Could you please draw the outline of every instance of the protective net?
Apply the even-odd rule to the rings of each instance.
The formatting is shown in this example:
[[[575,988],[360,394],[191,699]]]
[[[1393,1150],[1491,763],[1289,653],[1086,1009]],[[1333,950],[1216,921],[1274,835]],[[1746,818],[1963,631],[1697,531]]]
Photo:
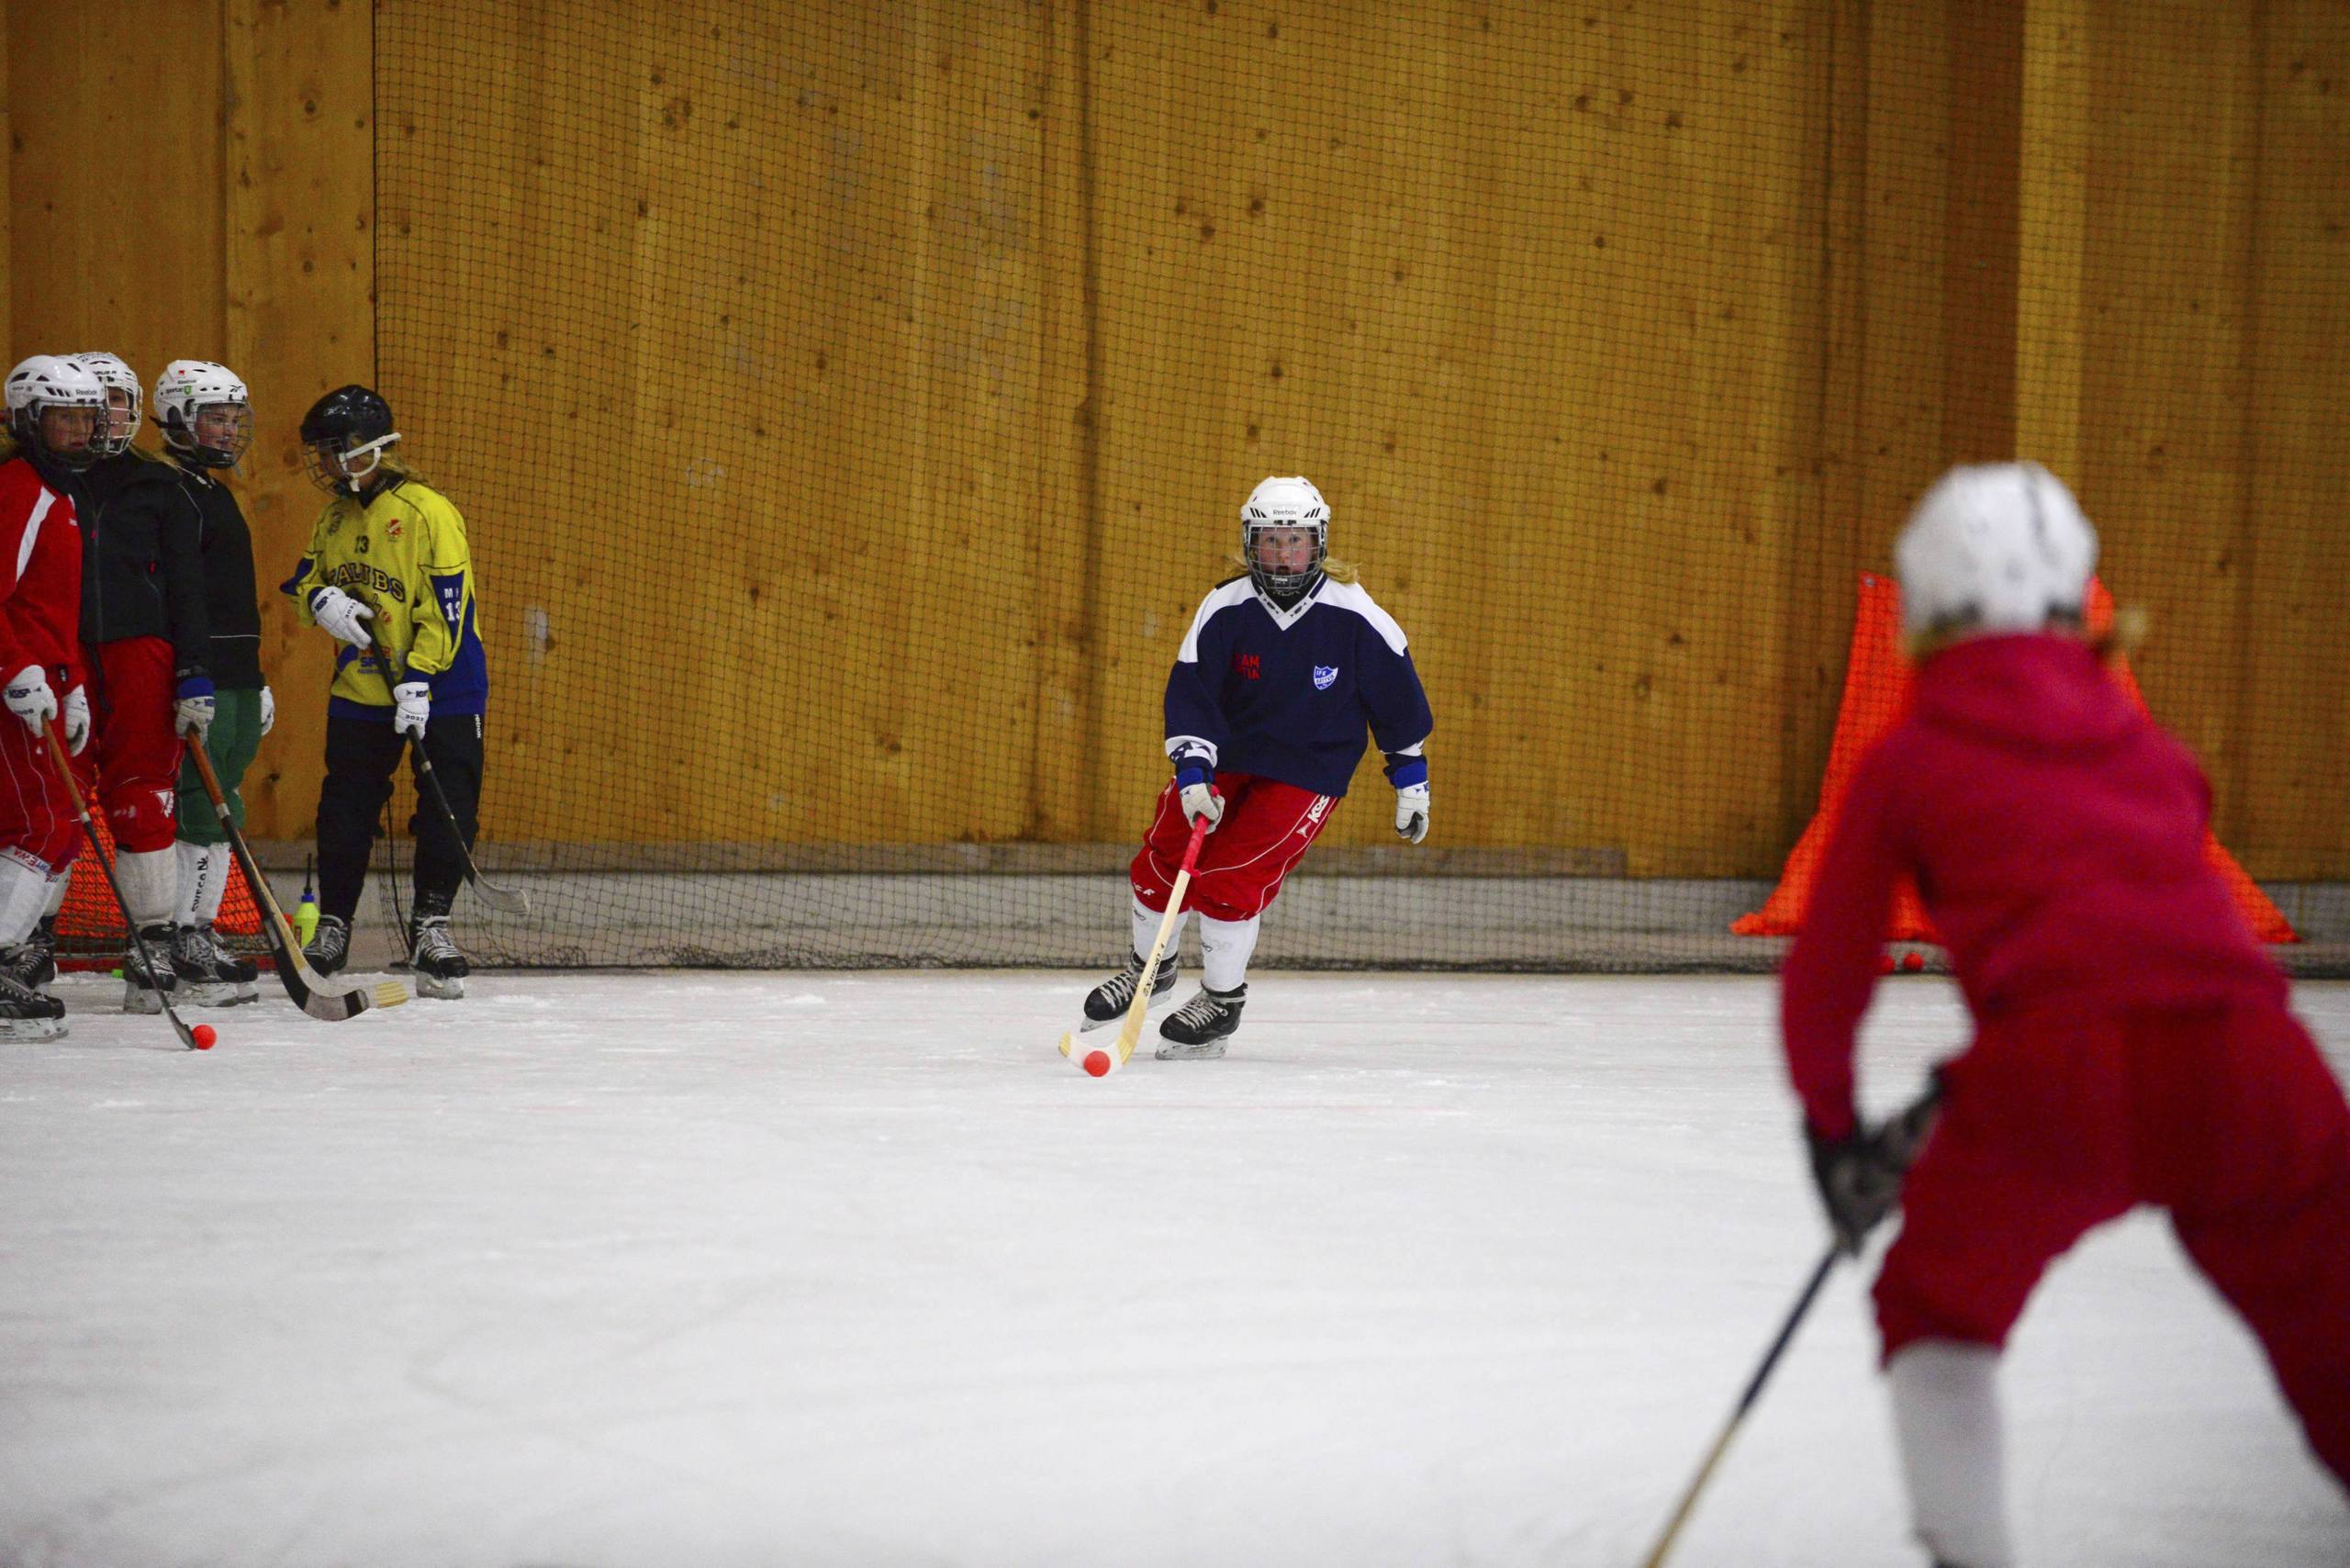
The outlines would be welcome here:
[[[2350,458],[2350,210],[2341,181],[2350,28],[2316,0],[2135,10],[2108,6],[1256,4],[1239,0],[480,6],[379,0],[376,14],[377,362],[411,461],[468,520],[493,681],[481,865],[533,900],[526,917],[459,903],[467,943],[492,963],[804,965],[1108,963],[1126,942],[1125,870],[1166,776],[1159,695],[1195,606],[1229,570],[1240,502],[1267,474],[1306,474],[1332,502],[1331,547],[1406,632],[1435,714],[1430,840],[1401,846],[1376,752],[1266,918],[1259,963],[1545,968],[1765,967],[1782,944],[1729,928],[1766,905],[1821,801],[1869,578],[1924,485],[1953,460],[2036,456],[2073,484],[2104,536],[2103,581],[2154,627],[2132,673],[2212,774],[2219,844],[2302,932],[2301,965],[2338,958],[2349,834],[2349,548],[2334,513]]]

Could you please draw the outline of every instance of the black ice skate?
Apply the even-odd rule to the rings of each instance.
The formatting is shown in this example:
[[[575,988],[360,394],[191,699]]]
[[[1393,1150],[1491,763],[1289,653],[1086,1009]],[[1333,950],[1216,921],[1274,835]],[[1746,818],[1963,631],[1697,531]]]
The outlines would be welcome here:
[[[55,952],[55,916],[45,916],[23,944],[0,948],[0,974],[27,989],[45,995],[56,977]]]
[[[333,975],[342,969],[349,960],[350,927],[343,918],[322,914],[309,942],[302,949],[303,958],[320,976]]]
[[[1237,1030],[1248,991],[1245,983],[1225,993],[1203,988],[1162,1023],[1160,1033],[1165,1043],[1154,1054],[1160,1060],[1214,1059],[1225,1055],[1225,1042]]]
[[[173,1000],[199,1006],[221,1007],[258,1001],[257,966],[235,956],[221,946],[211,923],[175,927],[170,948],[171,966],[180,984]]]
[[[34,1041],[56,1038],[67,1033],[62,1002],[29,989],[5,973],[0,973],[0,1041]]]
[[[1125,968],[1093,989],[1085,999],[1080,1032],[1113,1024],[1123,1018],[1132,1002],[1144,968],[1141,956],[1131,953]],[[1178,956],[1170,952],[1160,959],[1152,990],[1152,1003],[1164,999],[1177,983],[1180,963]]]
[[[449,933],[447,915],[420,916],[412,923],[410,935],[410,961],[418,996],[445,1000],[462,999],[464,994],[464,980],[471,970],[468,961]]]
[[[167,922],[140,926],[137,938],[127,945],[120,969],[125,985],[122,1007],[125,1013],[153,1014],[162,1012],[163,992],[171,992],[174,1002],[179,999],[178,981],[170,957],[175,930]],[[151,971],[148,961],[151,955],[157,968]]]

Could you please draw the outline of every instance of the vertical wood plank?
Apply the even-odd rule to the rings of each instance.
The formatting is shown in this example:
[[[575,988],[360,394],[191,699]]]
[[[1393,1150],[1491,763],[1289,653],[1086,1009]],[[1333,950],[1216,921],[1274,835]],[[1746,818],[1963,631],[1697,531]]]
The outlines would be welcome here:
[[[2244,466],[2249,412],[2249,267],[2257,234],[2254,206],[2258,123],[2255,0],[2162,7],[2162,27],[2148,27],[2142,7],[2101,0],[2091,20],[2097,52],[2089,113],[2098,134],[2090,164],[2082,319],[2086,324],[2078,489],[2102,536],[2101,571],[2119,601],[2148,607],[2154,631],[2133,665],[2156,717],[2178,731],[2212,776],[2221,836],[2238,839],[2235,698],[2246,627],[2242,596],[2248,529]]]
[[[2019,259],[2016,284],[2016,454],[2042,462],[2068,484],[2077,484],[2085,332],[2084,274],[2089,206],[2091,8],[2087,0],[2028,0],[2024,22],[2018,210]]]
[[[220,356],[224,349],[222,256],[220,16],[216,3],[173,7],[168,28],[141,7],[114,6],[78,12],[20,6],[8,7],[10,316],[28,335],[13,354],[106,350],[122,354],[149,386],[171,358]]]
[[[1947,0],[1951,82],[1947,120],[1950,168],[1945,233],[1950,251],[1943,317],[1946,458],[1953,462],[2002,461],[2014,456],[2017,355],[2018,195],[2026,0]]]
[[[228,0],[226,39],[226,361],[248,381],[255,407],[256,432],[241,490],[264,584],[282,579],[305,546],[321,498],[305,478],[297,428],[309,403],[335,385],[374,381],[374,63],[371,6],[352,0],[298,6],[280,0]],[[327,638],[300,629],[284,596],[263,592],[263,656],[279,700],[279,718],[243,788],[256,837],[307,836],[314,822],[322,763],[325,695],[332,662]]]
[[[12,171],[17,161],[13,107],[17,95],[8,63],[14,53],[9,42],[14,25],[6,18],[0,18],[0,149],[9,149],[5,162],[0,162],[0,182],[7,182],[0,191],[0,344],[8,345],[10,367],[22,356],[15,352],[13,296],[14,285],[13,229],[14,208]]]
[[[2344,658],[2344,605],[2350,602],[2350,539],[2336,515],[2350,488],[2350,310],[2344,308],[2344,274],[2350,274],[2350,192],[2340,173],[2350,140],[2350,11],[2322,0],[2272,0],[2254,15],[2259,33],[2259,157],[2253,174],[2258,223],[2249,292],[2251,390],[2245,427],[2246,599],[2237,631],[2244,648],[2240,683],[2230,702],[2230,722],[2244,737],[2233,750],[2239,776],[2230,826],[2255,876],[2337,879],[2350,875],[2350,661]]]
[[[1101,692],[1093,666],[1095,593],[1069,578],[1069,561],[1100,564],[1106,558],[1101,471],[1098,193],[1093,118],[1094,0],[1049,0],[1039,46],[1038,353],[1035,429],[1037,519],[1028,550],[1029,599],[1025,637],[1035,665],[1033,705],[1036,740],[1023,834],[1051,843],[1123,837],[1125,824],[1101,821],[1092,780],[1100,762]]]

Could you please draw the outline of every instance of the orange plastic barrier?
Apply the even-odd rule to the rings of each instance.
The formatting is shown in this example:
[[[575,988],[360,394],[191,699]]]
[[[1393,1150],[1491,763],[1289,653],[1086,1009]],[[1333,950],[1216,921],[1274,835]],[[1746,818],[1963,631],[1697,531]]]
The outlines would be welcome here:
[[[1847,675],[1818,809],[1785,864],[1780,881],[1762,909],[1734,920],[1732,932],[1751,935],[1796,935],[1837,812],[1863,756],[1908,709],[1912,689],[1911,670],[1900,649],[1898,590],[1894,581],[1865,572],[1862,576]],[[2206,834],[2205,856],[2227,881],[2244,917],[2262,941],[2297,943],[2300,937],[2214,835]],[[1897,892],[1887,941],[1938,942],[1913,883],[1906,879]],[[2100,582],[2092,581],[2088,611],[2091,629],[2101,632],[2111,622],[2111,599]],[[2113,666],[2127,694],[2143,712],[2146,705],[2124,660]]]
[[[111,967],[128,942],[128,933],[103,870],[95,863],[85,842],[74,863],[72,880],[58,919],[60,959],[69,967]],[[241,867],[232,861],[229,879],[215,924],[222,937],[257,937],[261,931],[261,913]],[[115,848],[105,818],[93,808],[93,820],[110,857]],[[255,957],[263,969],[272,967],[268,954]],[[93,952],[106,955],[101,959],[88,958]]]

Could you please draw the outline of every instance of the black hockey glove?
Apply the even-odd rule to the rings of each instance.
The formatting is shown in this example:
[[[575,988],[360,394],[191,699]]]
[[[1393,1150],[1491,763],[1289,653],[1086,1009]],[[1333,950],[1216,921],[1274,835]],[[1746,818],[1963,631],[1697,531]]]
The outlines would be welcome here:
[[[1930,1095],[1909,1111],[1873,1129],[1859,1127],[1843,1138],[1824,1138],[1807,1124],[1804,1129],[1815,1178],[1839,1249],[1849,1256],[1857,1256],[1869,1232],[1898,1204],[1904,1177],[1930,1130],[1937,1096]]]

